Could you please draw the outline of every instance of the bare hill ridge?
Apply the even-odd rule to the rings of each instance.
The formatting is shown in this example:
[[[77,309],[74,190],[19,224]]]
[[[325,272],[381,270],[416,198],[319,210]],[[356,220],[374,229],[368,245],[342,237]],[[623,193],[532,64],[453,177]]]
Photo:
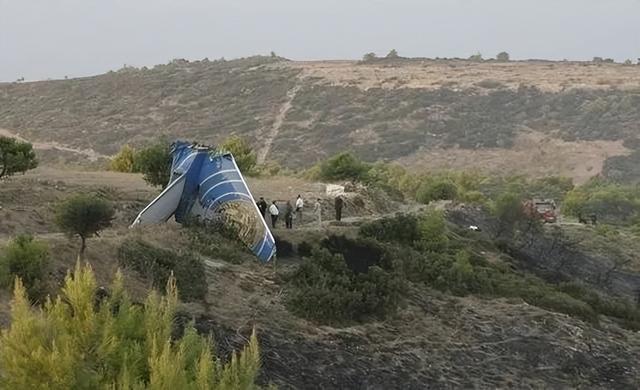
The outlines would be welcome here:
[[[640,66],[567,62],[530,61],[501,63],[493,61],[477,62],[458,60],[378,60],[373,62],[339,61],[296,62],[274,57],[254,57],[230,61],[176,61],[148,69],[125,68],[115,72],[80,79],[0,84],[0,128],[42,145],[56,145],[52,149],[70,153],[84,151],[96,156],[113,154],[125,143],[140,145],[160,137],[193,139],[206,143],[215,143],[232,133],[250,138],[262,160],[274,160],[289,167],[306,167],[341,150],[350,149],[367,160],[398,161],[420,169],[467,168],[501,172],[505,166],[517,166],[523,174],[563,174],[580,180],[611,168],[624,178],[640,146]],[[436,156],[456,156],[455,161]],[[529,146],[520,147],[524,138]]]

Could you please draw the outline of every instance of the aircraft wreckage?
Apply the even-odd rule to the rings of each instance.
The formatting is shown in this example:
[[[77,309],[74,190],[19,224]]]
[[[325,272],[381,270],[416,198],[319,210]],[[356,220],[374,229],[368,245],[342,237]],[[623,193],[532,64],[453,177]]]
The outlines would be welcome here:
[[[275,254],[275,240],[258,209],[254,199],[231,153],[221,153],[210,147],[179,141],[172,143],[171,153],[172,157],[171,174],[169,184],[150,204],[141,211],[131,226],[154,224],[165,222],[173,215],[178,223],[184,223],[193,218],[207,224],[229,228],[238,234],[238,238],[251,249],[261,262],[268,262]]]

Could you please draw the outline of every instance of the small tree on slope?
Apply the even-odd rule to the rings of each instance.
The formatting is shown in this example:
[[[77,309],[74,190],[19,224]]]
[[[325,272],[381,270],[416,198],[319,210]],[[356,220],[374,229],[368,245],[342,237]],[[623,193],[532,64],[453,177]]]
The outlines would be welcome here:
[[[115,214],[115,211],[109,202],[92,195],[87,195],[81,194],[68,199],[59,206],[56,214],[55,221],[58,226],[66,233],[72,236],[77,235],[81,238],[81,242],[80,255],[83,255],[86,245],[86,239],[94,235],[98,235],[98,232],[110,226]]]

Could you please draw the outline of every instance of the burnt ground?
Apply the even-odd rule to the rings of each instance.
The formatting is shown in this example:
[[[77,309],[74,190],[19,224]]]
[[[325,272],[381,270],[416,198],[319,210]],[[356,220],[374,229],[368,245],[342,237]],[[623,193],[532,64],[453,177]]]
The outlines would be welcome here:
[[[520,268],[534,273],[551,282],[572,281],[580,281],[604,294],[618,296],[630,301],[640,303],[640,273],[626,264],[630,261],[619,252],[612,249],[608,252],[590,250],[590,245],[584,245],[585,237],[578,241],[574,235],[567,234],[567,227],[556,224],[543,227],[539,230],[533,229],[521,232],[518,236],[504,242],[506,251],[516,260],[516,265]],[[478,209],[469,208],[453,210],[448,213],[448,219],[460,227],[465,228],[470,225],[476,225],[484,228],[483,234],[495,237],[497,230],[496,223],[486,213]],[[583,236],[588,238],[588,234],[584,231]]]
[[[227,355],[244,344],[253,326],[257,328],[262,350],[263,368],[260,380],[264,384],[273,383],[284,389],[386,389],[503,388],[565,388],[569,387],[634,389],[640,387],[640,334],[624,330],[606,319],[597,327],[562,314],[549,312],[516,300],[451,297],[423,286],[411,287],[406,305],[391,319],[363,324],[353,324],[341,327],[319,326],[291,315],[282,304],[286,294],[273,274],[273,269],[241,269],[232,266],[209,270],[210,290],[208,307],[189,306],[184,308],[183,318],[194,318],[199,331],[214,334],[220,355]]]

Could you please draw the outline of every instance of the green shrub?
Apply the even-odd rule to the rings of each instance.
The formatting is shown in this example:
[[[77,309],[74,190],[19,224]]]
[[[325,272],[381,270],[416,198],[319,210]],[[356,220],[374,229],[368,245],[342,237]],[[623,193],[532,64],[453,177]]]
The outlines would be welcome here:
[[[392,241],[409,245],[413,245],[417,241],[421,239],[420,232],[418,228],[419,219],[414,214],[399,214],[393,217],[386,217],[365,223],[360,227],[359,232],[360,236],[373,238],[381,242],[387,242]]]
[[[508,62],[510,61],[510,57],[509,53],[503,51],[496,55],[496,60],[500,62]]]
[[[12,286],[16,278],[20,278],[26,289],[27,294],[31,300],[42,302],[46,294],[46,270],[48,266],[49,258],[48,248],[44,242],[34,240],[33,237],[26,235],[20,235],[9,243],[0,254],[0,285],[6,288]]]
[[[185,300],[195,300],[204,299],[208,289],[203,261],[192,253],[181,253],[155,247],[141,240],[129,239],[122,244],[118,250],[118,259],[120,265],[134,270],[149,279],[155,288],[159,288],[166,284],[172,274],[175,278],[180,292],[180,297]]]
[[[416,195],[416,200],[421,203],[426,204],[436,200],[453,200],[457,198],[458,193],[458,189],[455,183],[446,178],[435,177],[424,180],[417,190]]]
[[[192,326],[188,326],[183,334],[175,335],[173,331],[173,320],[178,300],[175,279],[168,279],[166,297],[153,292],[149,295],[143,307],[132,303],[123,286],[122,276],[118,273],[107,297],[97,301],[95,276],[89,267],[77,265],[72,275],[68,274],[59,297],[50,301],[41,309],[32,308],[21,282],[16,283],[11,311],[11,326],[0,333],[0,384],[2,388],[27,389],[254,389],[260,363],[257,339],[254,331],[248,344],[240,354],[233,353],[230,362],[224,364],[213,354],[212,338],[200,337]]]
[[[238,167],[243,174],[250,175],[255,174],[255,169],[257,160],[257,156],[245,138],[235,136],[231,136],[224,140],[219,149],[224,152],[231,152]]]
[[[443,213],[438,211],[430,211],[421,216],[418,223],[419,239],[416,243],[416,248],[429,252],[437,252],[442,253],[447,251],[449,242],[446,225]]]
[[[331,235],[320,242],[322,247],[327,249],[333,254],[338,254],[342,255],[349,269],[356,274],[368,272],[369,268],[373,266],[378,266],[386,270],[393,270],[393,262],[383,246],[374,240],[365,238],[358,238],[354,239],[339,235]]]
[[[310,258],[305,258],[299,268],[294,272],[286,277],[288,285],[286,299],[286,303],[291,311],[303,317],[322,323],[336,323],[355,320],[360,321],[372,316],[379,318],[383,318],[396,310],[402,298],[403,284],[402,280],[398,275],[386,271],[375,265],[368,268],[366,272],[355,273],[347,265],[342,255],[331,253],[325,249],[315,251]]]
[[[17,173],[23,173],[29,170],[36,168],[38,164],[35,153],[33,150],[32,144],[18,140],[17,139],[4,136],[0,136],[0,178],[13,175]]]
[[[299,256],[304,257],[308,257],[312,255],[312,253],[314,246],[308,242],[307,241],[303,241],[298,244],[297,248],[297,252]]]
[[[368,164],[366,164],[349,152],[342,152],[328,159],[321,163],[319,171],[320,179],[329,180],[356,180],[361,181],[365,180],[369,168]]]
[[[577,216],[581,214],[586,215],[593,214],[597,215],[599,220],[607,221],[612,223],[631,222],[636,216],[640,215],[640,191],[635,187],[616,184],[598,180],[594,180],[585,185],[568,192],[564,200],[563,207],[563,212],[569,215]]]
[[[158,143],[140,150],[135,155],[135,170],[143,173],[144,180],[152,186],[163,187],[167,185],[170,179],[172,159],[170,145],[164,142],[158,142]]]

